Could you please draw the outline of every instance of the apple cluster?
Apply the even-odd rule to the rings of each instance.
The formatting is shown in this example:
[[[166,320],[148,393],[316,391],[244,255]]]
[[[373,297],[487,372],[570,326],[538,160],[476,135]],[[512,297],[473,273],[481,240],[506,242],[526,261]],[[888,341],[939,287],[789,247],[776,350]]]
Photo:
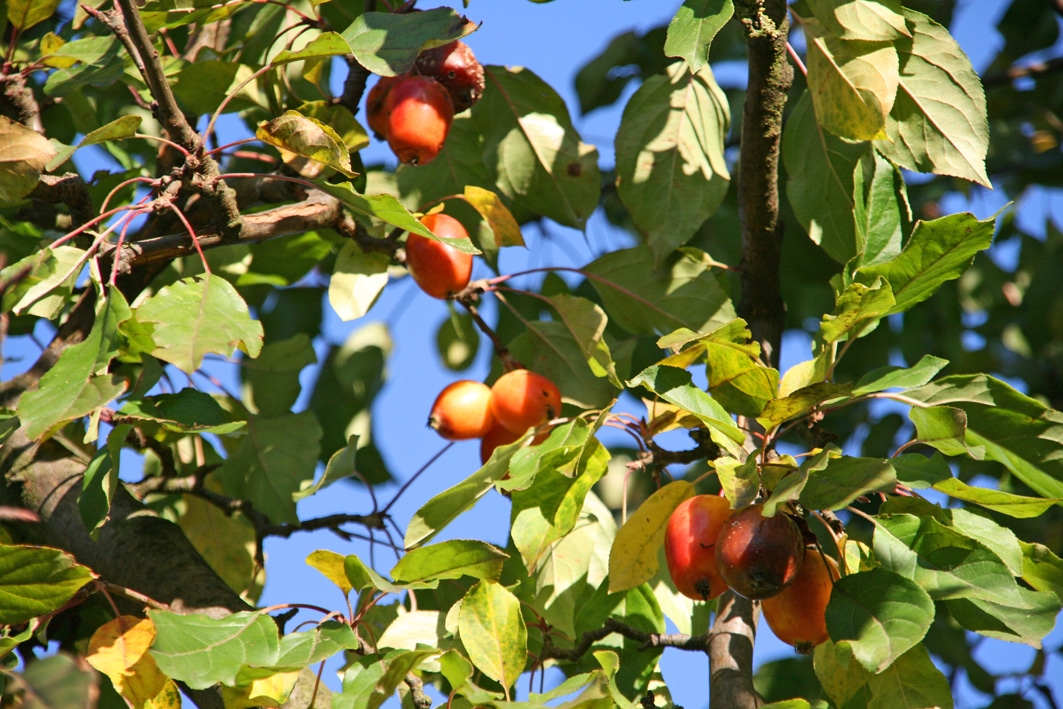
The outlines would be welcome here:
[[[717,597],[729,588],[748,599],[761,601],[765,619],[775,635],[804,653],[828,639],[825,612],[834,581],[839,578],[838,564],[814,547],[806,547],[802,532],[789,514],[779,511],[769,518],[764,515],[763,505],[755,504],[733,511],[727,498],[711,495],[697,495],[680,503],[668,520],[664,542],[666,561],[672,581],[678,591],[695,600],[707,600]]]
[[[481,462],[486,463],[496,448],[517,441],[531,429],[538,429],[558,415],[561,409],[561,396],[557,387],[549,378],[527,369],[514,369],[501,375],[492,386],[473,380],[459,380],[448,385],[438,395],[432,407],[427,424],[446,440],[466,440],[479,438]]]
[[[368,93],[366,102],[367,122],[377,138],[385,140],[400,162],[412,165],[423,165],[434,159],[442,149],[455,114],[468,109],[482,96],[485,85],[483,68],[466,43],[458,40],[421,52],[410,72],[395,76],[382,76]]]

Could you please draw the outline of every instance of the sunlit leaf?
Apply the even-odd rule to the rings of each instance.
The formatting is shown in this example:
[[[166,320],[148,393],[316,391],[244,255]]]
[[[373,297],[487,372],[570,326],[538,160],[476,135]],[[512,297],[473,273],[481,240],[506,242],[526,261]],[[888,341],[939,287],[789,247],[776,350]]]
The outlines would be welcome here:
[[[904,8],[903,12],[911,38],[901,37],[895,44],[900,60],[900,87],[886,126],[887,139],[875,141],[876,148],[895,164],[913,171],[950,175],[970,180],[989,187],[991,183],[984,169],[989,140],[985,95],[982,85],[967,56],[946,29],[921,13]]]
[[[881,672],[923,639],[934,617],[934,607],[932,599],[917,583],[903,576],[884,569],[875,569],[845,576],[836,582],[826,612],[827,627],[834,643],[849,642],[854,658],[861,667],[873,673]]]
[[[567,226],[582,228],[598,204],[601,187],[597,148],[582,142],[572,123],[565,103],[555,90],[526,67],[485,66],[486,88],[482,99],[471,108],[473,121],[483,139],[482,156],[503,194],[520,206]]]
[[[676,367],[652,365],[628,382],[628,386],[643,386],[667,401],[689,412],[707,425],[714,434],[714,441],[736,454],[740,452],[738,447],[744,440],[744,435],[728,412],[705,392],[693,385],[690,372]]]
[[[665,530],[670,515],[680,503],[694,494],[693,486],[686,481],[678,480],[663,486],[640,505],[618,531],[610,552],[609,573],[609,592],[613,593],[634,588],[652,578],[659,568],[658,554],[663,543]]]
[[[853,396],[858,396],[894,388],[905,388],[922,386],[927,383],[949,363],[945,360],[928,354],[920,358],[919,362],[910,367],[889,366],[876,369],[865,374],[858,380],[852,391]]]
[[[206,354],[231,356],[238,348],[254,358],[262,348],[262,328],[259,322],[251,318],[247,304],[231,284],[220,276],[206,274],[184,279],[165,287],[136,307],[138,321],[154,323],[153,337],[156,348],[152,354],[189,374],[200,367]]]
[[[440,580],[457,579],[466,576],[478,579],[497,580],[502,570],[502,564],[509,555],[491,544],[475,540],[450,540],[436,544],[417,548],[406,553],[393,569],[391,575],[394,580],[401,583],[418,582],[436,582]]]
[[[51,17],[56,12],[61,0],[9,0],[6,4],[7,21],[14,27],[23,31]]]
[[[387,269],[390,261],[385,254],[377,252],[364,252],[355,241],[347,241],[343,246],[336,260],[333,273],[329,283],[329,302],[339,318],[344,321],[350,321],[364,316],[376,301],[388,281]]]
[[[833,343],[842,340],[856,339],[875,327],[880,319],[890,312],[895,303],[895,298],[888,283],[880,278],[871,284],[851,283],[840,293],[836,295],[835,310],[833,314],[825,315],[821,322],[820,335],[824,342]]]
[[[256,132],[256,137],[266,143],[281,149],[286,163],[291,162],[286,153],[311,159],[332,168],[349,177],[355,177],[347,147],[332,127],[314,118],[305,116],[297,111],[290,110],[273,120],[260,124]]]
[[[513,215],[495,192],[472,185],[465,185],[463,195],[466,201],[473,206],[482,217],[486,220],[494,235],[496,247],[509,246],[525,246],[519,225]]]
[[[43,547],[0,545],[0,625],[14,625],[57,610],[73,597],[93,577],[89,569],[74,562],[71,556],[59,550]]]
[[[704,221],[719,207],[729,187],[730,174],[723,151],[729,124],[729,106],[708,65],[692,75],[683,62],[668,66],[665,74],[647,79],[626,105],[616,137],[616,164],[619,196],[653,252],[655,265],[661,266],[668,255],[691,238]]]
[[[816,117],[823,128],[842,138],[862,141],[885,137],[885,122],[894,102],[899,83],[897,50],[891,44],[882,42],[851,41],[813,34],[810,39],[807,55],[809,92],[812,98]]]
[[[898,0],[806,0],[816,17],[830,33],[843,39],[878,41],[890,41],[909,34],[902,12],[902,3]]]
[[[527,660],[527,630],[521,612],[520,602],[511,592],[497,582],[483,580],[476,583],[463,597],[458,624],[460,637],[474,665],[486,675],[499,682],[506,688],[511,687],[523,671]]]
[[[155,628],[149,619],[123,615],[97,628],[90,639],[86,659],[94,668],[107,676],[119,694],[137,709],[144,707],[145,703],[157,697],[165,688],[168,680],[160,671],[153,657],[147,652],[156,635]]]

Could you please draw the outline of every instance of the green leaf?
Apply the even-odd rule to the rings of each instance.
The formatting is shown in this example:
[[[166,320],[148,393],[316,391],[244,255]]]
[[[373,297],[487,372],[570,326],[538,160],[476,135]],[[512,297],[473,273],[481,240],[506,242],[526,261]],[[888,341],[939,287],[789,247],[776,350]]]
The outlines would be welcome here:
[[[807,508],[821,510],[832,510],[844,508],[863,495],[879,492],[892,492],[897,484],[896,472],[888,459],[850,457],[846,456],[830,460],[822,470],[812,470],[798,500]]]
[[[614,363],[608,346],[603,337],[608,320],[602,308],[587,299],[566,294],[555,294],[548,298],[556,310],[561,321],[570,332],[582,351],[594,376],[607,379],[616,389],[621,389],[622,385],[616,373]]]
[[[500,456],[497,450],[487,464],[460,483],[436,495],[415,512],[407,528],[404,544],[407,549],[418,546],[434,536],[461,513],[469,509],[501,479],[508,474],[509,458]]]
[[[517,205],[569,227],[583,229],[587,220],[598,205],[601,183],[597,149],[582,142],[572,123],[565,103],[555,90],[528,69],[520,67],[485,66],[486,88],[482,99],[472,107],[472,118],[483,139],[482,156],[500,190]]]
[[[527,630],[521,612],[520,601],[506,588],[494,581],[480,580],[462,598],[458,622],[459,635],[472,663],[487,676],[499,682],[507,692],[524,670],[527,659]]]
[[[830,257],[839,263],[845,263],[862,251],[857,241],[855,217],[857,201],[854,172],[859,169],[862,157],[872,154],[867,144],[846,141],[820,129],[815,116],[810,95],[806,90],[798,99],[783,128],[782,155],[787,175],[786,194],[795,216],[813,242],[821,246]]]
[[[1063,499],[1047,499],[1026,496],[970,485],[956,478],[950,478],[933,484],[934,489],[944,493],[955,499],[974,504],[1014,518],[1027,519],[1039,517],[1055,505],[1063,503]]]
[[[582,269],[601,298],[603,308],[611,322],[634,334],[661,335],[685,328],[699,334],[713,330],[735,319],[734,307],[713,267],[717,265],[703,252],[687,247],[669,256],[661,265],[650,268],[653,258],[649,247],[640,246],[608,252]]]
[[[127,399],[117,411],[117,418],[134,422],[155,423],[168,430],[180,432],[200,431],[221,434],[233,432],[243,427],[244,423],[238,420],[233,420],[233,416],[222,407],[215,398],[203,392],[187,387],[174,394],[161,394],[135,399]]]
[[[120,294],[113,295],[97,303],[96,316],[92,329],[84,341],[66,348],[56,364],[41,377],[38,389],[26,392],[19,401],[17,411],[26,433],[31,439],[40,437],[57,424],[84,416],[107,404],[125,391],[126,383],[115,375],[105,374],[109,363],[118,351],[118,323],[129,317],[129,310]]]
[[[287,413],[295,403],[302,390],[299,380],[300,373],[305,367],[317,363],[316,355],[309,338],[301,332],[288,339],[266,344],[257,358],[245,362],[242,371],[250,389],[244,403],[263,416],[278,416]]]
[[[346,39],[336,32],[323,32],[301,49],[296,51],[283,50],[271,59],[270,66],[277,66],[291,62],[312,59],[318,59],[351,54],[351,48]]]
[[[280,640],[277,657],[266,666],[259,666],[261,672],[244,672],[242,676],[269,676],[279,671],[294,671],[323,661],[346,650],[354,650],[361,647],[361,643],[348,623],[332,620],[328,620],[321,623],[312,630],[303,632],[294,632],[284,636]]]
[[[836,384],[828,382],[818,382],[801,388],[782,398],[769,401],[758,419],[767,428],[775,427],[785,422],[812,412],[815,408],[826,402],[850,396],[850,384]]]
[[[332,127],[315,118],[305,116],[294,110],[289,110],[280,116],[258,126],[256,137],[260,140],[282,150],[282,156],[287,164],[291,160],[284,152],[290,153],[319,162],[349,177],[355,176],[347,146]]]
[[[53,16],[60,4],[60,0],[9,0],[6,4],[7,21],[14,27],[23,31]]]
[[[267,666],[278,657],[280,645],[276,622],[263,612],[239,612],[217,619],[202,615],[184,615],[168,611],[151,609],[147,613],[156,627],[156,637],[150,651],[162,672],[173,679],[186,683],[191,689],[206,689],[219,682],[231,686],[235,685],[241,668],[246,665]]]
[[[751,504],[755,500],[761,485],[761,478],[754,456],[749,456],[743,462],[728,456],[724,456],[713,462],[723,491],[734,510]]]
[[[190,374],[201,366],[205,354],[217,354],[229,357],[239,348],[254,359],[262,348],[262,325],[251,318],[247,305],[232,285],[221,277],[209,273],[183,279],[162,289],[143,302],[136,310],[138,321],[154,323],[153,337],[156,348],[151,354]]]
[[[1023,554],[1022,567],[1022,580],[1038,591],[1053,592],[1063,604],[1063,560],[1044,545],[1020,542]]]
[[[437,331],[436,336],[437,351],[444,366],[453,371],[464,371],[472,365],[479,350],[480,336],[479,331],[470,314],[450,307],[447,319],[443,322]]]
[[[708,64],[711,41],[734,14],[733,0],[685,0],[668,26],[664,50],[666,56],[683,58],[687,64],[691,73],[697,73]]]
[[[995,216],[983,221],[968,213],[958,213],[930,221],[921,221],[917,223],[909,240],[900,254],[891,260],[858,269],[854,277],[859,283],[872,284],[883,277],[892,289],[895,303],[888,314],[904,312],[931,296],[945,282],[959,277],[969,267],[976,253],[989,247],[992,241],[996,220]]]
[[[930,446],[949,456],[966,455],[969,451],[964,441],[966,425],[966,413],[961,409],[945,406],[936,406],[927,408],[913,407],[909,410],[909,417],[915,425],[917,438],[920,442]]]
[[[136,115],[125,115],[110,122],[101,127],[90,132],[79,142],[78,147],[81,147],[130,138],[135,135],[143,119]]]
[[[392,570],[391,576],[398,583],[433,582],[450,579],[457,579],[467,576],[478,579],[498,580],[502,570],[502,564],[509,555],[491,544],[475,540],[451,540],[414,549],[403,556]]]
[[[627,382],[628,386],[643,386],[669,403],[676,405],[689,412],[709,427],[711,432],[722,434],[722,436],[714,435],[713,440],[737,454],[744,439],[744,434],[737,426],[731,416],[721,405],[692,383],[692,378],[688,371],[674,367],[654,365],[644,370],[633,379]]]
[[[352,435],[349,439],[347,445],[333,453],[327,462],[324,474],[312,485],[306,486],[293,496],[296,502],[300,501],[315,494],[322,489],[339,480],[350,478],[358,472],[357,455],[359,448],[359,440],[357,435]]]
[[[357,556],[352,554],[344,557],[343,563],[344,573],[350,586],[359,591],[370,589],[391,593],[402,592],[402,588],[394,585],[360,560]]]
[[[134,427],[130,424],[118,424],[108,434],[106,446],[99,448],[86,468],[77,502],[82,520],[92,539],[96,541],[101,527],[108,521],[112,501],[118,487],[121,453],[126,437]]]
[[[11,678],[11,684],[4,683],[4,697],[21,696],[22,705],[27,709],[81,709],[95,706],[100,693],[97,683],[98,679],[96,672],[81,658],[61,652],[56,655],[40,658],[27,666],[22,674],[4,675]]]
[[[865,394],[878,392],[893,388],[903,388],[918,387],[927,383],[948,364],[948,361],[931,355],[923,355],[917,363],[911,367],[890,366],[879,368],[867,373],[858,380],[852,391],[852,396],[860,396]]]
[[[238,449],[231,454],[217,474],[229,496],[249,500],[257,511],[266,515],[273,524],[298,522],[294,497],[304,485],[313,480],[322,432],[315,416],[309,410],[296,414],[287,414],[275,417],[250,416],[247,423],[247,432]]]
[[[806,0],[808,5],[827,31],[841,39],[877,41],[890,41],[909,35],[902,12],[903,8],[900,0]]]
[[[239,83],[249,77],[250,71],[244,68],[237,62],[217,59],[205,60],[201,59],[186,65],[175,75],[172,86],[173,93],[185,110],[197,115],[210,115],[216,112],[224,100],[231,96]],[[235,101],[227,104],[228,110],[233,110]]]
[[[906,396],[929,405],[948,405],[965,410],[967,416],[966,443],[971,448],[982,446],[987,459],[1002,463],[1008,470],[1040,495],[1050,499],[1063,498],[1063,461],[1058,454],[1063,435],[1063,415],[1022,394],[1003,382],[986,374],[950,376],[906,392]]]
[[[10,278],[25,271],[29,271],[22,280],[10,288],[3,296],[3,309],[12,311],[17,315],[26,313],[49,319],[55,318],[64,308],[88,257],[87,252],[71,245],[39,250],[2,270],[0,276]]]
[[[659,568],[658,556],[664,540],[664,536],[669,517],[679,504],[694,494],[694,488],[689,482],[678,480],[664,485],[643,502],[618,531],[610,551],[609,568],[609,594],[635,588],[652,578]]]
[[[886,127],[887,139],[875,141],[875,147],[890,161],[909,170],[955,176],[976,182],[987,187],[991,186],[984,167],[989,138],[985,96],[981,82],[965,53],[946,29],[921,13],[904,8],[903,12],[911,38],[903,37],[894,43],[900,58],[900,88]]]
[[[825,693],[832,701],[835,706],[846,707],[850,699],[863,689],[872,674],[854,661],[852,646],[847,642],[835,643],[829,640],[815,647],[813,659],[815,672]]]
[[[842,340],[852,340],[860,337],[876,327],[881,318],[890,312],[895,303],[895,298],[888,283],[880,277],[873,284],[851,283],[840,293],[836,294],[835,310],[833,314],[825,315],[820,326],[820,336],[825,343],[833,343]]]
[[[730,183],[730,175],[724,153],[724,146],[729,124],[729,104],[707,64],[695,74],[691,74],[683,62],[669,65],[665,74],[648,78],[627,103],[615,141],[618,194],[651,249],[657,267],[678,247],[687,242],[722,202]]]
[[[65,605],[82,587],[92,579],[92,573],[88,568],[75,563],[73,557],[60,550],[42,547],[6,545],[0,544],[0,625],[16,625],[53,612]]]
[[[383,662],[384,670],[382,675],[377,681],[370,696],[364,706],[368,709],[377,709],[394,694],[399,685],[405,681],[406,677],[424,661],[438,654],[439,650],[395,650],[386,655]],[[380,662],[379,657],[375,662]]]
[[[912,216],[902,172],[875,152],[865,152],[854,169],[854,217],[856,228],[855,234],[860,266],[871,265],[890,260],[900,254],[904,237],[911,229]]]
[[[476,247],[468,239],[438,239],[400,203],[396,197],[390,194],[363,195],[355,192],[350,182],[343,182],[334,184],[318,179],[315,184],[323,191],[338,199],[344,206],[358,214],[377,219],[398,228],[446,243],[465,253],[478,253]]]
[[[569,318],[558,322],[537,321],[528,323],[526,330],[511,341],[509,348],[512,355],[526,366],[563,385],[561,393],[564,400],[582,408],[603,408],[617,396],[620,386],[613,383],[611,379],[597,376],[600,366],[592,366],[585,353],[587,345],[576,333],[587,334],[586,323],[572,320],[573,313],[569,312]],[[601,352],[600,348],[595,348],[596,354]]]
[[[922,707],[938,709],[953,709],[952,688],[948,679],[934,663],[924,645],[918,644],[902,655],[885,671],[868,677],[867,685],[872,698],[867,704],[868,709],[894,709],[900,707]]]
[[[836,643],[847,642],[857,663],[865,670],[875,673],[881,672],[923,639],[934,617],[934,605],[929,595],[912,580],[886,569],[873,569],[845,576],[836,582],[826,612],[826,622],[832,640]]]
[[[384,76],[391,76],[405,73],[411,69],[420,51],[430,47],[442,45],[465,36],[477,27],[449,8],[435,8],[428,10],[411,13],[362,12],[341,34],[359,63],[372,73]]]
[[[760,362],[760,344],[751,341],[751,336],[744,320],[738,318],[685,345],[682,351],[661,361],[659,365],[686,368],[696,362],[705,361],[710,394],[729,412],[752,417],[758,416],[768,402],[775,398],[778,392],[779,380],[778,371]],[[671,346],[667,338],[663,338],[657,344],[662,347]]]
[[[548,554],[556,543],[570,533],[578,521],[589,491],[608,471],[609,453],[593,436],[584,422],[580,421],[583,429],[576,432],[574,444],[555,447],[563,431],[555,430],[546,441],[532,448],[519,450],[511,462],[511,480],[531,478],[526,471],[529,467],[533,470],[534,482],[512,492],[511,525],[511,536],[529,574],[535,573],[541,559]]]

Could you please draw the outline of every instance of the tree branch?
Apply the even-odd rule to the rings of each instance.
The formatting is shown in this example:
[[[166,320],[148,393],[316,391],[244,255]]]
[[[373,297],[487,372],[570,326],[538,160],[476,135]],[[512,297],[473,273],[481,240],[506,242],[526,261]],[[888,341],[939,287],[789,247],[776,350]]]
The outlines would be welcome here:
[[[748,322],[753,340],[760,344],[762,360],[771,366],[777,365],[785,315],[780,283],[782,231],[778,184],[783,112],[794,71],[788,62],[786,46],[789,25],[786,0],[739,0],[734,7],[745,34],[749,58],[747,95],[744,106],[737,188],[742,231],[741,296],[737,311]],[[717,601],[717,609],[709,635],[710,677],[710,709],[752,709],[763,703],[753,687],[753,650],[756,628],[755,608],[752,602],[727,590]]]

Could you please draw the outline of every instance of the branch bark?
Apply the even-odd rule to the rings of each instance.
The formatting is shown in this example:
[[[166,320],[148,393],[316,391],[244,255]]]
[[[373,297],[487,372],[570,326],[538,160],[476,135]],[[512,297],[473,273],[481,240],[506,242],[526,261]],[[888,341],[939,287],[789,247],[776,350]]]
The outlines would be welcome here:
[[[741,296],[737,311],[747,321],[754,341],[760,344],[763,361],[776,367],[786,314],[780,286],[781,247],[783,232],[779,216],[779,167],[783,112],[794,73],[787,60],[786,45],[789,26],[786,0],[740,0],[735,3],[736,14],[745,32],[749,58],[749,76],[744,109],[737,186],[742,229]],[[720,596],[709,636],[710,675],[710,709],[753,709],[763,703],[753,686],[753,652],[756,629],[756,609],[753,602],[729,591]]]

